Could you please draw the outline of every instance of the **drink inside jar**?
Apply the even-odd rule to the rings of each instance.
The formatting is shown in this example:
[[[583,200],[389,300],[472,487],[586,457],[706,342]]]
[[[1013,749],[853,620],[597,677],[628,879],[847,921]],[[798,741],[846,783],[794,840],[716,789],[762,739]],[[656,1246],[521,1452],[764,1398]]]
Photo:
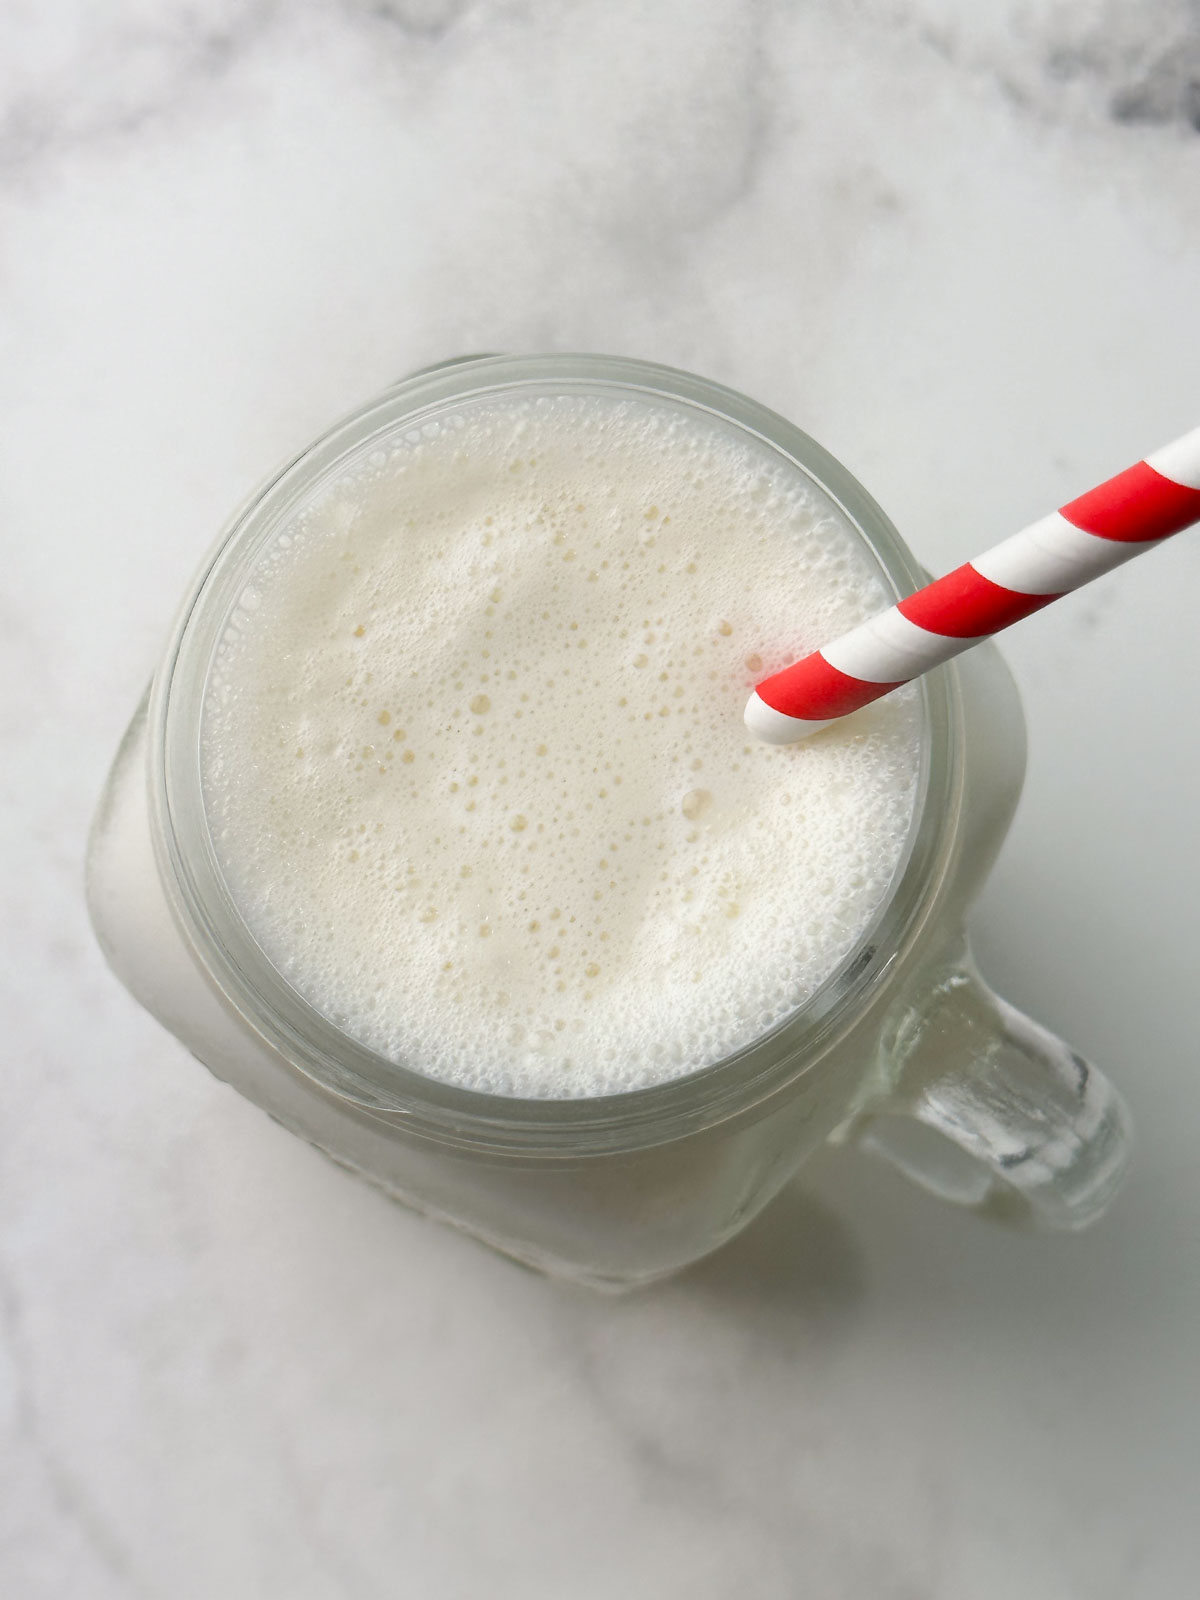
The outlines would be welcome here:
[[[310,1004],[355,1039],[408,1068],[457,1086],[508,1095],[567,1098],[642,1089],[701,1069],[748,1045],[806,1001],[858,943],[886,896],[909,837],[921,758],[920,702],[915,688],[891,696],[802,746],[771,747],[749,739],[740,716],[751,683],[876,611],[891,598],[872,556],[832,502],[781,454],[733,425],[682,405],[602,393],[482,398],[372,441],[325,476],[261,556],[231,615],[209,677],[202,732],[204,802],[219,863],[236,906],[268,958]]]

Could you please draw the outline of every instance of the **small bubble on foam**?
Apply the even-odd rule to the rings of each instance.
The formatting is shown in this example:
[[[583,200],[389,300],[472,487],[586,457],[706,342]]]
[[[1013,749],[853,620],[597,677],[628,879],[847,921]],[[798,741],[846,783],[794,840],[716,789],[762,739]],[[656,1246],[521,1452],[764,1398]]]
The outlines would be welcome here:
[[[687,792],[682,799],[680,807],[683,815],[689,820],[697,820],[708,811],[712,803],[712,794],[706,789],[694,789]]]

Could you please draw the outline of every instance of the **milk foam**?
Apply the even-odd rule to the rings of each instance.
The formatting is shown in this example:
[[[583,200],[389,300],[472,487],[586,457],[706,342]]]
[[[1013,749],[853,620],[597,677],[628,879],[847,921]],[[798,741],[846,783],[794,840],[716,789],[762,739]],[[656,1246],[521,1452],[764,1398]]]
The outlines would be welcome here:
[[[531,1097],[593,1096],[649,1086],[700,1069],[750,1042],[805,1001],[853,947],[883,900],[906,844],[917,781],[921,721],[915,690],[902,691],[806,744],[773,748],[749,739],[741,718],[752,682],[878,610],[889,598],[870,558],[827,499],[768,448],[699,413],[630,399],[567,396],[472,403],[422,429],[375,442],[318,488],[261,560],[233,612],[211,673],[201,737],[205,799],[218,858],[236,904],[268,957],[309,1002],[356,1039],[410,1068],[463,1087]]]

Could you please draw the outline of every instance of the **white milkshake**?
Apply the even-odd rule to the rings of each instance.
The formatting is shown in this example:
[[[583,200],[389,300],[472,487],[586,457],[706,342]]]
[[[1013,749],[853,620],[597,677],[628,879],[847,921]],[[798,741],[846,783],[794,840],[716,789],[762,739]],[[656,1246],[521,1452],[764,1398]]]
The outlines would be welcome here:
[[[752,681],[858,622],[920,573],[884,516],[844,469],[780,417],[704,379],[624,358],[544,354],[453,362],[396,385],[319,438],[253,498],[226,531],[186,598],[154,682],[118,750],[88,845],[88,904],[104,953],[131,993],[217,1075],[288,1128],[395,1196],[538,1268],[607,1290],[647,1283],[699,1258],[743,1227],[835,1130],[860,1137],[941,1196],[1072,1228],[1098,1216],[1120,1183],[1129,1119],[1112,1085],[1064,1044],[991,994],[964,955],[963,923],[1011,819],[1023,770],[1023,725],[1012,681],[988,644],[802,744],[774,748],[748,738],[740,717]],[[932,1135],[959,1147],[948,1165]]]
[[[680,405],[568,395],[462,403],[436,423],[372,444],[317,487],[262,558],[231,617],[206,690],[202,743],[204,797],[218,860],[235,904],[267,956],[309,1003],[362,1043],[418,1072],[464,1087],[538,1099],[592,1096],[645,1087],[696,1071],[747,1045],[805,1001],[856,944],[885,898],[906,847],[921,755],[918,691],[901,691],[805,745],[775,749],[748,738],[740,716],[751,683],[877,610],[891,598],[859,537],[799,471],[749,435]]]

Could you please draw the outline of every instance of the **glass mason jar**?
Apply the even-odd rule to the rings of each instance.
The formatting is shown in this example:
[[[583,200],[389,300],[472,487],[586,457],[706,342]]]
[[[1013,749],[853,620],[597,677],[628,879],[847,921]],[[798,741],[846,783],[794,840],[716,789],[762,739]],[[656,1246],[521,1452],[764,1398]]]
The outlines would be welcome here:
[[[535,1267],[599,1287],[621,1288],[656,1279],[704,1255],[742,1228],[826,1139],[861,1140],[941,1196],[1013,1220],[1057,1228],[1081,1228],[1105,1209],[1129,1155],[1128,1114],[1111,1084],[1065,1045],[993,995],[975,973],[962,926],[1011,820],[1023,774],[1025,733],[1015,688],[994,647],[981,646],[922,680],[924,730],[920,793],[908,846],[885,902],[855,948],[804,1006],[747,1048],[695,1074],[633,1092],[593,1098],[527,1100],[454,1088],[371,1052],[311,1007],[266,960],[225,888],[206,823],[200,782],[199,723],[213,651],[256,557],[321,477],[376,438],[482,396],[570,392],[642,397],[703,412],[751,434],[826,494],[860,535],[896,597],[926,578],[878,506],[841,465],[787,421],[731,390],[670,368],[606,356],[474,357],[409,377],[337,425],[265,484],[234,517],[189,592],[154,680],[119,749],[92,832],[87,887],[93,924],[110,965],[132,993],[209,1068],[289,1128],[396,1197]]]

